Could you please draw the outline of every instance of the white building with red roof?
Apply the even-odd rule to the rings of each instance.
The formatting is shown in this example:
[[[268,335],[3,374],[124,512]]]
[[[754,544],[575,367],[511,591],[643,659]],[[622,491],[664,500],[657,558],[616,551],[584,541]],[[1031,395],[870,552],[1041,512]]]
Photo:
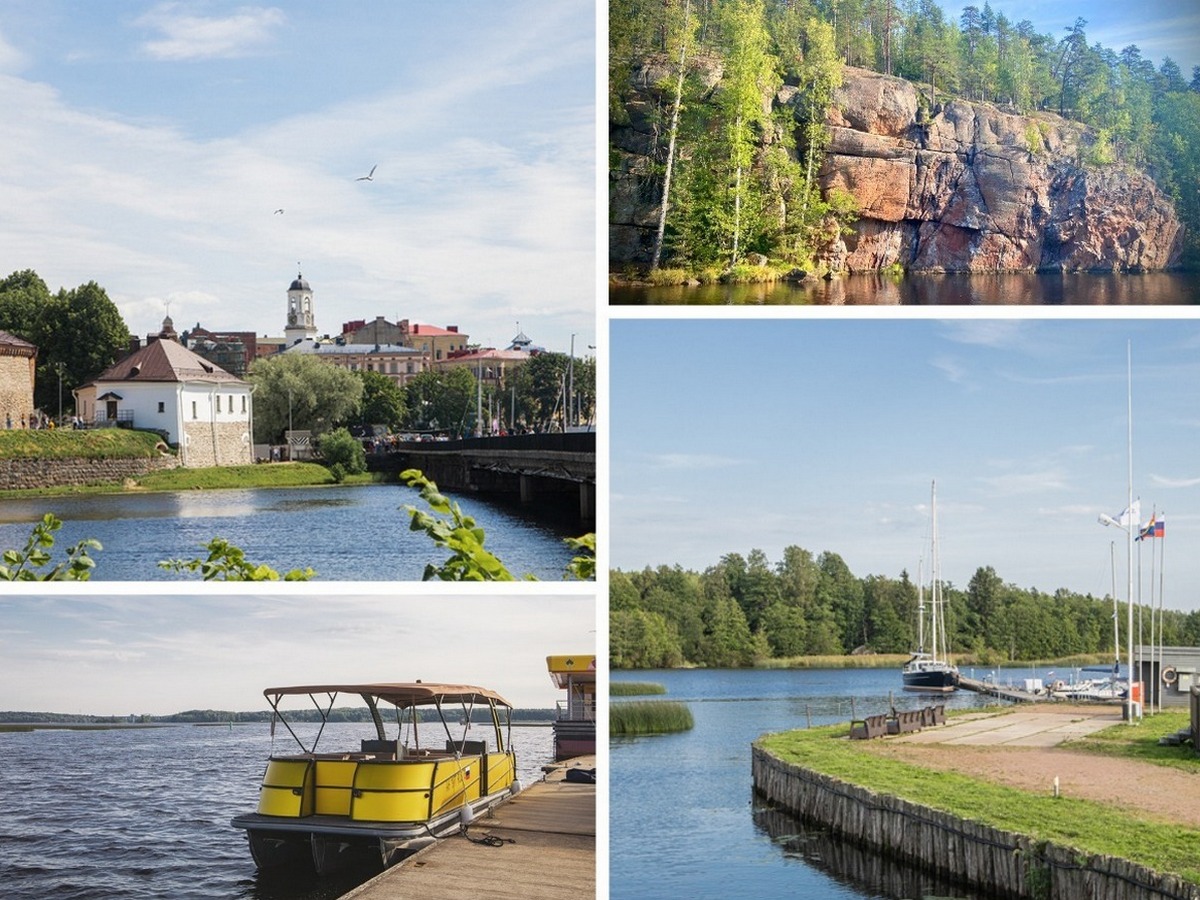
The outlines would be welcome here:
[[[79,416],[87,427],[117,426],[162,432],[168,444],[177,448],[182,466],[199,467],[253,464],[253,407],[252,386],[164,335],[171,333],[169,317],[159,338],[114,364],[91,381],[73,391]]]

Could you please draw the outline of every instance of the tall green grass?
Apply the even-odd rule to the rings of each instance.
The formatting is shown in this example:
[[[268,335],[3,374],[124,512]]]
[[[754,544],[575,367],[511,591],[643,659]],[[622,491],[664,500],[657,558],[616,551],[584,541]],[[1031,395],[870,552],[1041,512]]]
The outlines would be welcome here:
[[[693,717],[687,705],[681,702],[655,700],[651,701],[631,701],[610,703],[610,736],[624,736],[662,734],[690,730],[694,725]]]
[[[154,458],[160,454],[156,448],[162,439],[155,433],[116,428],[77,430],[72,429],[12,430],[0,428],[0,459],[28,458],[45,459],[65,459],[76,458],[99,459],[132,458]]]
[[[629,696],[659,694],[666,694],[666,687],[660,683],[627,681],[610,681],[609,696]]]

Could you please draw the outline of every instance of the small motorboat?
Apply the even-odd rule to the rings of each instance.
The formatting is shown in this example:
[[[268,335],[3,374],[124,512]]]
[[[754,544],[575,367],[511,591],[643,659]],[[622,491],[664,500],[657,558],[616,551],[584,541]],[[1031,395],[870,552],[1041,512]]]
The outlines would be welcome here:
[[[331,873],[355,857],[377,858],[386,867],[443,837],[464,829],[472,820],[520,791],[515,756],[511,748],[511,704],[492,690],[467,685],[418,683],[343,684],[268,688],[263,692],[273,712],[272,737],[281,722],[299,749],[295,752],[271,754],[263,775],[257,812],[236,816],[231,825],[246,831],[253,859],[260,869],[309,862],[318,874]],[[368,734],[347,749],[318,750],[336,701],[342,694],[362,699],[369,713]],[[285,713],[281,704],[294,697],[308,697],[321,717],[311,741],[294,712]],[[394,719],[395,735],[388,736],[386,719]],[[465,736],[473,718],[476,725],[470,741]],[[457,739],[451,731],[451,721],[462,731]]]

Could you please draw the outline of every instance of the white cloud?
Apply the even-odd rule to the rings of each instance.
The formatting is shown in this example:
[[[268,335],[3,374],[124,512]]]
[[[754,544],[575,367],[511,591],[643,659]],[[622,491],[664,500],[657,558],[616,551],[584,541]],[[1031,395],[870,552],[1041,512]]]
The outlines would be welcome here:
[[[667,469],[688,470],[712,469],[742,465],[741,461],[733,458],[714,455],[699,454],[669,453],[656,455],[651,459],[654,465]]]
[[[1159,486],[1167,488],[1184,488],[1200,486],[1200,478],[1170,478],[1153,474],[1149,477],[1153,483]]]
[[[277,8],[245,7],[226,17],[208,17],[192,14],[184,3],[171,2],[161,4],[134,21],[135,25],[157,30],[163,37],[142,43],[143,50],[153,58],[165,61],[177,61],[240,57],[256,52],[271,41],[274,32],[285,20],[284,12]]]
[[[0,32],[0,73],[14,73],[21,70],[27,63],[25,55],[5,39],[4,35]]]

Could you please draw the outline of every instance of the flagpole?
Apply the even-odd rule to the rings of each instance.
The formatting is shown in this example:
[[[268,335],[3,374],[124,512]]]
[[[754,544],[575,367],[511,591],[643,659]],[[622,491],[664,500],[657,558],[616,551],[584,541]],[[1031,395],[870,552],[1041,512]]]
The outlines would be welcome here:
[[[1163,595],[1164,573],[1165,562],[1164,558],[1165,550],[1165,525],[1159,545],[1159,591],[1158,595],[1159,609],[1158,624],[1159,628],[1158,641],[1158,668],[1160,685],[1159,704],[1158,711],[1162,712],[1162,703],[1161,690],[1163,686],[1161,682],[1161,676],[1163,660],[1163,618],[1164,610]]]
[[[1128,579],[1127,590],[1128,604],[1127,621],[1128,673],[1126,709],[1127,724],[1134,725],[1133,689],[1134,681],[1133,654],[1133,550],[1134,526],[1132,521],[1127,524],[1127,571]],[[1133,511],[1133,462],[1132,389],[1132,359],[1131,340],[1127,340],[1127,434],[1128,456],[1128,510]]]

